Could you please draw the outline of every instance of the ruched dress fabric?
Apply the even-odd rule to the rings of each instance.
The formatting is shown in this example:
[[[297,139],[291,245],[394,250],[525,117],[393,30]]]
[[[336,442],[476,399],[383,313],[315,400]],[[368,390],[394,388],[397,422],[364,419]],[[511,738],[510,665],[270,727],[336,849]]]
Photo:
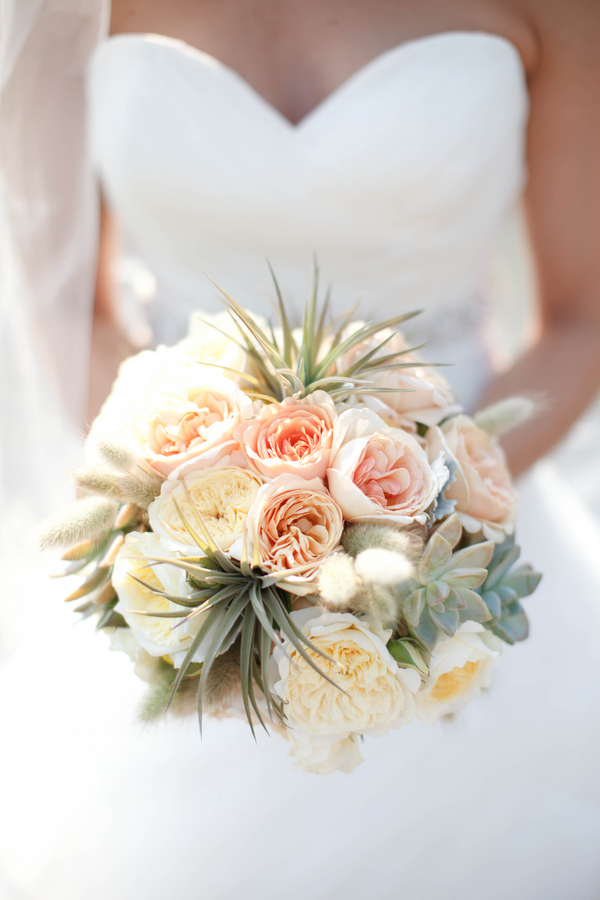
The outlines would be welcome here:
[[[600,538],[596,524],[550,466],[544,462],[522,483],[518,536],[525,557],[545,572],[542,585],[526,603],[532,626],[529,641],[505,651],[490,688],[451,720],[429,725],[417,722],[361,746],[365,761],[352,775],[313,776],[294,769],[283,740],[259,734],[257,746],[241,721],[206,722],[202,742],[193,718],[146,729],[134,723],[136,702],[143,690],[124,654],[108,654],[105,639],[85,627],[67,630],[67,614],[43,613],[44,632],[29,649],[29,667],[41,659],[50,684],[39,683],[39,711],[25,727],[28,759],[7,759],[27,774],[28,792],[47,798],[32,820],[20,805],[21,783],[8,781],[3,829],[5,870],[24,896],[40,900],[162,900],[165,896],[231,900],[331,900],[480,900],[596,900],[600,894]],[[230,68],[182,42],[147,34],[107,39],[96,51],[89,73],[90,136],[103,188],[122,225],[127,246],[146,260],[159,284],[152,322],[158,339],[169,343],[183,334],[191,310],[222,308],[207,273],[245,306],[269,315],[268,258],[286,295],[300,305],[305,298],[313,253],[339,313],[362,296],[364,319],[422,307],[427,312],[411,333],[433,334],[429,357],[455,364],[447,373],[467,403],[478,395],[490,374],[480,326],[489,247],[525,182],[524,147],[528,103],[523,68],[515,48],[503,38],[481,33],[452,32],[412,41],[377,57],[293,127]]]

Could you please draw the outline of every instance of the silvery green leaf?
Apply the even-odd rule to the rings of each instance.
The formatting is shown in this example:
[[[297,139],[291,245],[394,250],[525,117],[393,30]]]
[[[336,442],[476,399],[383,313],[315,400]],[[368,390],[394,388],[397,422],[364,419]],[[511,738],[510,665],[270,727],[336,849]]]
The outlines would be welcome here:
[[[461,568],[453,569],[446,573],[443,577],[444,582],[449,585],[460,589],[465,588],[474,589],[482,585],[486,578],[488,571],[484,568],[477,568]]]
[[[440,612],[430,608],[429,613],[433,622],[450,637],[454,636],[458,627],[459,621],[459,615],[458,611],[450,609]]]
[[[429,605],[434,606],[441,604],[443,606],[450,592],[450,586],[443,581],[439,581],[437,582],[430,582],[426,589],[426,600]]]
[[[527,618],[524,611],[502,619],[492,626],[493,633],[508,643],[511,644],[527,639],[529,632],[529,627]]]
[[[424,608],[426,604],[426,593],[425,589],[421,588],[410,594],[403,604],[403,613],[409,625],[411,625],[416,628],[419,623]]]
[[[460,611],[460,618],[462,622],[467,621],[484,622],[490,620],[491,616],[487,606],[480,595],[468,589],[460,590],[460,595],[466,603],[466,607]]]
[[[454,548],[460,539],[462,534],[462,528],[458,514],[453,514],[437,528],[436,533],[440,535]]]
[[[431,617],[429,612],[429,608],[425,606],[422,612],[418,626],[413,627],[409,627],[410,632],[427,650],[431,652],[437,640],[438,634],[438,630]]]
[[[418,567],[418,574],[423,584],[436,580],[445,570],[452,556],[452,549],[450,544],[437,532],[432,536],[427,545]]]
[[[466,602],[463,598],[460,591],[454,588],[451,588],[449,596],[445,604],[447,609],[453,609],[460,610],[466,608]]]
[[[492,590],[488,590],[483,593],[482,597],[493,619],[499,619],[501,615],[501,602],[500,598],[496,592]]]
[[[479,568],[487,569],[494,551],[494,543],[489,541],[473,544],[453,554],[448,569]]]
[[[513,589],[518,597],[523,597],[528,596],[535,591],[543,575],[532,570],[530,566],[521,566],[519,569],[509,573],[503,580],[503,584]]]
[[[510,602],[518,598],[518,596],[515,590],[507,585],[505,582],[503,582],[495,587],[495,591],[498,595],[502,603]]]

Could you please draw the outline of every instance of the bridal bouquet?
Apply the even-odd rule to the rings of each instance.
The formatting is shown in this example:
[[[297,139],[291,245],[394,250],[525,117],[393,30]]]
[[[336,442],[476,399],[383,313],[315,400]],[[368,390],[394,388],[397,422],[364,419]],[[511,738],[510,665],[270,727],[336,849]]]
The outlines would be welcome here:
[[[488,685],[501,647],[527,638],[528,624],[520,600],[535,589],[541,576],[517,561],[520,552],[514,541],[515,492],[496,436],[522,416],[525,401],[505,401],[472,419],[461,413],[440,370],[424,363],[397,328],[411,316],[401,315],[375,325],[347,320],[329,325],[326,303],[318,304],[316,280],[299,329],[292,329],[278,289],[280,325],[272,327],[225,296],[226,312],[196,320],[190,336],[174,347],[142,352],[126,362],[87,440],[87,465],[74,474],[81,498],[46,525],[42,543],[65,548],[66,574],[80,573],[84,581],[67,597],[85,617],[96,614],[113,647],[127,652],[151,688],[142,714],[147,720],[172,709],[246,718],[253,732],[259,725],[288,737],[298,765],[309,772],[351,771],[361,760],[359,740],[409,724],[415,716],[426,722],[456,711]]]

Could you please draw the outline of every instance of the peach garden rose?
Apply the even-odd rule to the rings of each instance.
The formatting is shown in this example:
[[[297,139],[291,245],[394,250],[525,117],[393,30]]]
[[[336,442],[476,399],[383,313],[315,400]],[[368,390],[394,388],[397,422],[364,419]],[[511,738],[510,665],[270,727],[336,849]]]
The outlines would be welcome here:
[[[286,589],[299,594],[309,593],[313,588],[313,579],[323,558],[340,543],[343,527],[343,519],[341,509],[331,496],[320,479],[307,480],[291,475],[281,475],[272,482],[263,485],[259,490],[255,501],[248,514],[247,523],[247,533],[249,542],[248,559],[258,556],[259,564],[265,572],[291,571],[286,580]]]
[[[318,391],[302,399],[287,398],[282,402],[265,405],[256,418],[244,422],[235,430],[235,436],[245,451],[251,464],[265,477],[274,478],[282,474],[296,474],[308,479],[325,477],[329,462],[333,437],[333,427],[337,418],[334,405],[329,395],[323,391]]]
[[[164,393],[146,419],[146,447],[143,455],[148,464],[165,477],[190,459],[209,451],[231,438],[234,430],[241,421],[243,412],[251,407],[250,401],[233,382],[199,366],[195,380],[182,383],[176,389]]]
[[[507,534],[512,533],[517,501],[516,493],[502,449],[495,439],[476,425],[468,416],[461,415],[439,427],[430,428],[427,435],[430,459],[434,459],[443,451],[445,455],[453,457],[458,465],[454,481],[443,493],[447,499],[456,501],[455,509],[465,530],[472,533],[482,531],[486,539],[501,542]]]
[[[402,430],[389,427],[369,409],[350,409],[341,414],[336,427],[330,467],[327,474],[329,490],[342,509],[346,519],[354,523],[375,518],[387,520],[402,525],[426,522],[426,511],[440,490],[439,480],[429,463],[426,453],[414,436]]]

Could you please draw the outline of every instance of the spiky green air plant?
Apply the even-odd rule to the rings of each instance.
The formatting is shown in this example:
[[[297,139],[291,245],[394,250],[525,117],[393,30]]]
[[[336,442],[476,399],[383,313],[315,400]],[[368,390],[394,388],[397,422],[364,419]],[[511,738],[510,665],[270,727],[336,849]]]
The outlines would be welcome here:
[[[326,390],[335,401],[344,399],[360,390],[361,395],[372,393],[397,392],[404,389],[373,387],[373,375],[392,369],[416,367],[414,362],[404,363],[402,358],[420,348],[411,348],[389,354],[381,355],[392,334],[374,345],[351,365],[344,367],[343,357],[363,342],[370,341],[383,330],[393,328],[417,315],[419,311],[396,316],[381,322],[360,327],[349,336],[343,337],[353,315],[354,309],[334,328],[328,324],[329,295],[321,305],[318,299],[318,269],[315,265],[311,295],[304,311],[300,343],[295,339],[279,286],[271,269],[277,297],[282,337],[278,340],[273,330],[268,335],[221,287],[216,284],[240,333],[240,341],[235,341],[244,351],[256,374],[243,373],[217,364],[216,367],[243,379],[250,386],[246,391],[250,396],[270,402],[290,396],[303,397],[317,390]]]
[[[240,686],[245,712],[253,734],[253,712],[260,724],[267,730],[256,696],[256,686],[264,697],[266,715],[272,719],[274,714],[283,720],[283,709],[270,693],[268,671],[272,643],[283,645],[281,635],[285,636],[301,656],[325,679],[336,685],[316,664],[307,652],[306,647],[329,661],[333,661],[306,638],[291,618],[289,596],[280,584],[296,569],[267,575],[259,568],[257,559],[249,560],[244,553],[240,561],[228,557],[218,546],[188,494],[196,520],[193,525],[187,520],[178,504],[174,502],[184,526],[199,548],[199,555],[176,558],[157,557],[147,560],[152,565],[161,564],[170,565],[183,569],[193,590],[190,596],[171,595],[132,575],[141,584],[182,607],[181,611],[138,613],[155,617],[180,618],[177,627],[203,613],[207,614],[193,639],[171,686],[170,703],[175,696],[201,644],[205,641],[207,647],[198,676],[197,703],[200,728],[205,695],[212,668],[218,656],[230,647],[233,640],[240,639],[239,662]]]
[[[456,513],[438,527],[429,540],[416,570],[415,577],[400,588],[399,593],[403,614],[412,636],[430,651],[438,638],[438,629],[449,636],[455,635],[460,622],[470,620],[478,622],[488,621],[491,617],[489,610],[476,590],[485,580],[487,573],[486,567],[491,559],[494,546],[492,542],[477,543],[453,553],[453,549],[461,539],[462,529]]]
[[[524,610],[519,601],[535,591],[542,577],[541,573],[535,572],[528,563],[513,568],[520,555],[520,547],[514,543],[514,536],[510,535],[502,544],[496,545],[492,558],[489,564],[487,578],[478,590],[487,606],[491,617],[491,630],[499,637],[510,644],[526,639],[529,632],[528,620]]]

